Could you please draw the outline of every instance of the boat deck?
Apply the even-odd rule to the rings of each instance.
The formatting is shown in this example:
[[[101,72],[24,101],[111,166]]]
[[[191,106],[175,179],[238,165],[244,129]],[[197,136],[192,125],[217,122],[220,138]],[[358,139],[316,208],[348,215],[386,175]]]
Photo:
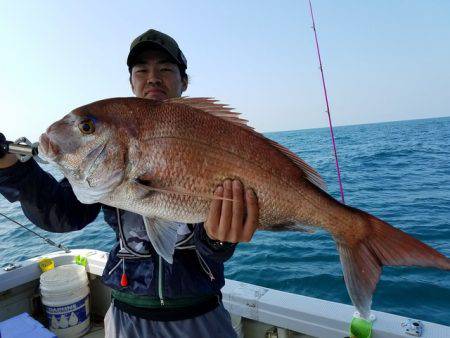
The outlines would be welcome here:
[[[105,337],[105,333],[104,328],[102,324],[94,323],[96,324],[93,324],[89,333],[82,337],[89,338],[103,338]]]

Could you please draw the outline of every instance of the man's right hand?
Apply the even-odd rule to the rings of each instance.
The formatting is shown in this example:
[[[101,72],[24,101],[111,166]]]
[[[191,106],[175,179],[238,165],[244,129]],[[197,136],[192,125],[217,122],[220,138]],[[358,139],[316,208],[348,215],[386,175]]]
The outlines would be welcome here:
[[[15,164],[18,160],[17,156],[16,155],[7,153],[5,148],[1,145],[5,144],[6,140],[5,136],[1,133],[0,134],[0,169],[6,168],[11,166]]]

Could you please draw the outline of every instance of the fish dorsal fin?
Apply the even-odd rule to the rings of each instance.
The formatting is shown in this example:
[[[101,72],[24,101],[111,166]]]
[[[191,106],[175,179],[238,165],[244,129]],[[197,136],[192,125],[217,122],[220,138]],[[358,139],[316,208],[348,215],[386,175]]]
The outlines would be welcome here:
[[[240,113],[234,112],[232,110],[228,105],[219,103],[217,99],[205,97],[194,98],[188,97],[181,97],[179,98],[174,98],[164,101],[170,103],[178,103],[187,105],[194,108],[199,109],[212,115],[233,123],[245,128],[246,129],[253,130],[253,128],[247,125],[248,120],[243,119],[239,117]]]
[[[251,127],[247,125],[248,121],[239,117],[240,113],[235,112],[227,105],[219,103],[217,99],[204,97],[195,98],[185,97],[181,97],[179,98],[174,98],[164,101],[168,103],[175,103],[184,104],[203,111],[237,125],[246,129],[258,137],[264,140],[277,149],[286,156],[298,167],[303,171],[306,179],[316,186],[325,191],[326,187],[325,183],[319,173],[294,153],[283,146],[269,139],[257,132]]]

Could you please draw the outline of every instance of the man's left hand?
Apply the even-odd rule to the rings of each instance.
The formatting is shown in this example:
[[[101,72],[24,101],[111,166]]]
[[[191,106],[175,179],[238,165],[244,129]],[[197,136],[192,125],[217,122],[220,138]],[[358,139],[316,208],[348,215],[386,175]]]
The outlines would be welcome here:
[[[223,182],[223,185],[217,187],[214,193],[214,197],[225,198],[227,200],[218,199],[214,199],[211,204],[207,220],[204,225],[207,234],[211,239],[231,243],[246,242],[250,241],[258,225],[259,209],[257,198],[252,189],[244,189],[242,183],[236,179],[232,181],[228,179]]]

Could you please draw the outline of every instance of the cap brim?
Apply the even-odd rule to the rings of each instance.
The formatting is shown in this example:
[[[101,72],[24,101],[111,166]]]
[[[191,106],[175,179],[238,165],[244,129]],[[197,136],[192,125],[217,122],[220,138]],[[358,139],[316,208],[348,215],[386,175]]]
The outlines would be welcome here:
[[[168,53],[169,56],[173,59],[174,63],[184,66],[182,63],[180,63],[176,56],[171,53],[168,49],[156,42],[148,41],[142,41],[132,48],[128,55],[127,62],[128,67],[131,67],[136,64],[136,58],[143,52],[149,50],[162,50]]]

